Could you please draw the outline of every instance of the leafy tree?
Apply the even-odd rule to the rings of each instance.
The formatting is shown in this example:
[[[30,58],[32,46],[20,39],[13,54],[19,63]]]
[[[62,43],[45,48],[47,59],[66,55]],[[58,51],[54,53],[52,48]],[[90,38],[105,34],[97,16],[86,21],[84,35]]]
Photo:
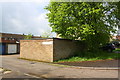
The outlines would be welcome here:
[[[53,35],[52,34],[50,30],[45,31],[47,32],[42,33],[41,37],[44,38],[49,38]]]
[[[27,34],[29,35],[25,35],[24,39],[32,39],[33,34],[32,36],[32,34]]]
[[[116,4],[116,9],[117,7],[116,14],[116,18],[119,20],[118,25],[119,29],[120,27],[120,1],[116,3],[113,4]]]
[[[117,7],[113,5],[115,4],[104,2],[50,2],[50,3],[45,9],[49,10],[51,12],[47,14],[50,24],[50,25],[52,28],[52,30],[58,34],[63,38],[76,40],[77,39],[84,41],[87,45],[87,49],[90,50],[94,50],[101,45],[102,45],[108,42],[110,37],[110,32],[114,32],[113,33],[115,32],[114,26],[115,28],[118,24],[118,20],[115,15],[115,12],[117,12]]]
[[[117,19],[118,30],[119,28],[120,30],[120,1],[118,2],[110,2],[109,5],[110,6],[113,8],[114,12],[113,14],[115,19]],[[117,30],[115,34],[118,34],[118,32]]]

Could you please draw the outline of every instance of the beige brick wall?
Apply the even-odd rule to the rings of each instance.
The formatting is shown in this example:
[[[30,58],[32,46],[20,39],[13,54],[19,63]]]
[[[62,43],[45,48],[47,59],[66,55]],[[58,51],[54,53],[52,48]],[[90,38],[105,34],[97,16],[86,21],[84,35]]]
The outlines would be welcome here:
[[[76,54],[73,54],[78,51],[80,51],[80,49],[76,43],[74,42],[76,41],[62,39],[54,39],[54,44],[53,49],[54,47],[53,51],[54,49],[53,53],[55,54],[53,54],[54,58],[54,61],[61,59],[67,58]]]
[[[53,44],[50,43],[53,42],[53,39],[45,39],[43,40],[21,40],[20,43],[20,58],[24,58],[29,59],[42,61],[49,62],[53,62]]]
[[[53,39],[49,39],[33,40],[21,40],[20,43],[20,58],[24,58],[29,59],[43,61],[48,62],[52,62],[57,60],[67,58],[74,55],[75,52],[80,51],[81,51],[81,47],[77,45],[76,45],[75,41],[62,39],[54,38]],[[51,43],[52,41],[52,45]]]

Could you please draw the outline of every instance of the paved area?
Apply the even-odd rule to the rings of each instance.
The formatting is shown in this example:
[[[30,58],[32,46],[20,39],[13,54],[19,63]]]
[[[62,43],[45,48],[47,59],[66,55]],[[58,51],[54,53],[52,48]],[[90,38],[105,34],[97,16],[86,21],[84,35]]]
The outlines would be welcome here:
[[[59,65],[54,64],[50,63],[46,63],[40,62],[30,61],[18,59],[19,57],[19,55],[3,55],[5,56],[0,56],[2,65],[0,65],[0,67],[2,67],[6,69],[8,69],[12,71],[10,74],[5,74],[7,75],[3,74],[2,77],[5,78],[39,78],[43,79],[50,78],[118,78],[118,70],[113,70],[115,69],[110,70],[109,68],[109,70],[101,69],[95,69],[85,68],[71,67]]]

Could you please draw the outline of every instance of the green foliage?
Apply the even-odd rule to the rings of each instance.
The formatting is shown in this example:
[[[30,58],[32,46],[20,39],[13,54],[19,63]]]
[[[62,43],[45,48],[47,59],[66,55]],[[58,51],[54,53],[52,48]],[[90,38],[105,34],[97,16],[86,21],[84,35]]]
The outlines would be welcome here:
[[[50,30],[45,31],[47,32],[42,33],[41,37],[44,38],[50,38],[51,35],[52,37],[52,34]]]
[[[27,34],[29,35],[25,35],[24,39],[32,39],[33,34],[32,36],[32,34]]]
[[[120,53],[120,48],[118,48],[114,51],[119,51]]]
[[[117,7],[116,14],[116,18],[119,20],[118,25],[119,23],[118,27],[120,28],[120,1],[116,3],[115,3]]]
[[[118,53],[110,53],[104,52],[100,51],[102,52],[90,53],[92,52],[78,53],[78,56],[76,56],[66,59],[62,59],[56,62],[69,62],[82,61],[89,61],[100,60],[113,59],[120,59],[120,54]]]
[[[116,17],[115,11],[116,12],[118,11],[116,5],[112,3],[102,2],[52,2],[44,9],[46,9],[51,12],[47,14],[50,24],[51,28],[52,26],[53,31],[60,35],[60,37],[68,39],[72,39],[74,40],[79,39],[86,42],[88,44],[87,49],[90,50],[94,50],[101,46],[102,45],[108,42],[110,37],[110,32],[113,32],[113,34],[116,30],[112,27],[116,27],[119,20]]]

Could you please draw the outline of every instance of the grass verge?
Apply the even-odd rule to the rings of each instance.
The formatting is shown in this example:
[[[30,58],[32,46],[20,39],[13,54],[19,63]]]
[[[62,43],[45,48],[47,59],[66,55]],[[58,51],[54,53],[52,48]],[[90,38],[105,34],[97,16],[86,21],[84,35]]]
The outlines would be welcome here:
[[[94,53],[96,52],[93,53],[89,52],[83,53],[76,53],[79,55],[71,57],[66,59],[62,59],[55,62],[72,62],[85,61],[89,61],[102,60],[109,60],[116,59],[120,59],[120,53],[110,53],[101,51],[99,52]]]
[[[117,48],[113,51],[120,51],[120,48]]]

